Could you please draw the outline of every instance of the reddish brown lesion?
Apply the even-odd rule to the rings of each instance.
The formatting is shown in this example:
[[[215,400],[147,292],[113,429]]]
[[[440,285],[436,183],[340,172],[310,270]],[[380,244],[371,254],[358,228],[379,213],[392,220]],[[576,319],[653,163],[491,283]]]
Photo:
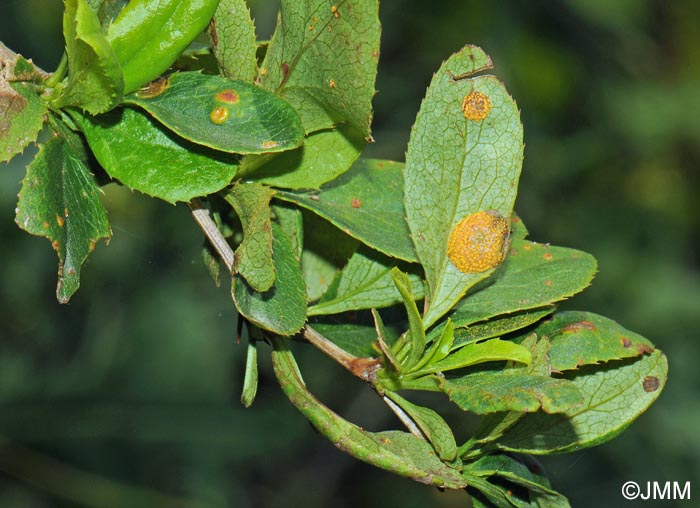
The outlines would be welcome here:
[[[169,79],[165,77],[162,77],[150,83],[136,92],[136,97],[143,99],[147,99],[155,97],[161,95],[170,85]]]
[[[230,89],[225,89],[216,94],[215,97],[217,101],[229,104],[235,104],[240,101],[240,97],[238,93],[234,90]]]
[[[578,332],[584,330],[597,330],[597,328],[592,322],[587,320],[582,321],[570,324],[562,328],[561,333],[573,333]]]

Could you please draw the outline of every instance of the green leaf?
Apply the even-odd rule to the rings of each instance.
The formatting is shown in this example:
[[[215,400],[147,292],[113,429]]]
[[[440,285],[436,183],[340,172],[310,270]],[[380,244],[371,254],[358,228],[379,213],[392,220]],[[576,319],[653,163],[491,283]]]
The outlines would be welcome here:
[[[400,294],[407,312],[408,317],[409,329],[406,333],[408,349],[408,354],[402,363],[402,370],[409,370],[417,364],[422,356],[425,349],[426,341],[425,329],[413,295],[410,279],[407,274],[395,267],[391,269],[390,273],[394,283]]]
[[[463,472],[464,477],[468,485],[467,492],[471,495],[474,508],[532,508],[532,505],[527,501],[521,498],[519,494],[502,485],[494,484],[483,478]],[[477,497],[476,491],[480,495]]]
[[[577,408],[571,408],[559,415],[527,415],[508,431],[497,443],[500,449],[536,454],[561,453],[591,447],[607,441],[618,435],[652,404],[661,393],[667,378],[667,359],[661,351],[656,350],[649,355],[645,355],[635,360],[620,361],[616,364],[611,363],[604,366],[588,366],[573,372],[568,377],[584,396],[584,403]]]
[[[188,201],[194,197],[202,196],[216,192],[227,186],[236,174],[237,158],[190,143],[165,129],[147,115],[130,108],[122,108],[94,118],[72,115],[80,126],[96,158],[109,175],[131,188],[169,202]]]
[[[292,205],[287,203],[274,203],[270,208],[274,219],[290,240],[292,244],[295,253],[297,257],[301,257],[303,253],[304,241],[303,216],[300,210]]]
[[[341,125],[335,129],[316,132],[308,136],[300,148],[277,155],[246,156],[241,162],[241,174],[248,175],[248,179],[258,181],[278,188],[299,189],[316,189],[347,171],[357,159],[366,142],[356,129],[347,125]]]
[[[75,106],[94,114],[105,112],[115,107],[120,101],[124,92],[124,80],[119,62],[116,55],[104,35],[97,15],[85,0],[65,0],[65,9],[63,19],[63,31],[66,44],[66,51],[68,59],[69,75],[67,83],[58,86],[51,100],[52,105],[56,108]]]
[[[482,288],[477,287],[458,304],[450,315],[456,326],[461,327],[496,316],[544,306],[567,298],[583,290],[589,285],[597,270],[596,260],[589,254],[573,249],[551,246],[523,240],[514,240],[511,245],[511,251],[506,260],[503,268],[491,284]]]
[[[414,368],[415,371],[419,371],[427,365],[435,364],[447,357],[451,350],[455,339],[454,328],[451,321],[447,318],[445,325],[442,329],[441,335],[434,341],[429,349]]]
[[[553,490],[541,467],[533,458],[522,455],[517,456],[502,454],[484,456],[475,462],[465,467],[465,476],[492,477],[499,477],[513,484],[522,486],[529,490],[531,506],[536,507],[559,508],[570,508],[568,501],[564,496]]]
[[[65,128],[53,135],[49,141],[41,145],[38,154],[29,166],[20,191],[16,219],[18,226],[31,234],[45,237],[50,241],[59,258],[58,281],[56,293],[59,303],[66,303],[79,287],[81,267],[99,239],[112,237],[105,210],[98,196],[99,190],[85,163],[80,139]]]
[[[341,0],[334,3],[328,0],[282,0],[280,17],[260,71],[260,83],[268,90],[275,91],[288,100],[300,113],[305,130],[309,133],[328,128],[340,123],[347,122],[369,137],[372,114],[371,101],[375,91],[374,87],[379,53],[380,29],[377,0]]]
[[[654,348],[653,344],[643,337],[624,328],[614,321],[592,313],[584,312],[562,312],[554,315],[551,320],[547,320],[533,331],[541,337],[546,337],[550,340],[549,357],[552,370],[556,372],[575,369],[585,365],[601,363],[619,359],[630,358],[653,352]]]
[[[255,27],[245,0],[221,0],[215,12],[209,27],[209,39],[221,73],[228,78],[242,80],[252,83],[256,76],[257,70],[256,50],[257,50]]]
[[[391,271],[396,262],[380,254],[365,247],[361,246],[353,255],[340,274],[332,295],[326,294],[320,302],[310,307],[307,315],[335,314],[351,310],[388,307],[402,301],[401,296],[394,283],[391,275]],[[416,274],[407,274],[414,298],[419,299],[423,297],[423,289],[421,277]]]
[[[456,351],[451,353],[445,358],[435,363],[429,363],[419,370],[411,374],[416,376],[439,372],[443,372],[492,361],[512,361],[525,364],[529,364],[531,358],[528,350],[520,345],[513,342],[496,339],[492,339],[482,342],[469,344]]]
[[[567,380],[521,374],[505,375],[501,372],[481,372],[454,379],[443,380],[440,386],[450,399],[462,409],[479,414],[486,414],[505,411],[534,412],[541,410],[547,413],[560,413],[568,409],[582,405],[582,397],[576,385]]]
[[[18,82],[9,84],[0,74],[0,162],[7,162],[23,151],[26,146],[35,141],[47,117],[48,109],[37,93],[35,87],[29,83]]]
[[[252,405],[256,396],[258,387],[258,365],[257,342],[248,337],[247,346],[244,380],[244,382],[241,397],[242,404],[247,408]],[[245,330],[248,327],[244,324]]]
[[[468,325],[462,328],[457,328],[454,333],[455,337],[454,344],[455,348],[465,344],[479,340],[502,336],[526,327],[553,313],[555,309],[553,305],[545,308],[511,314],[500,315],[488,320]]]
[[[130,93],[159,76],[170,67],[177,58],[208,25],[220,0],[132,0],[121,11],[117,17],[110,25],[106,36],[114,51],[123,70],[125,85],[125,93]]]
[[[395,392],[388,391],[384,394],[408,414],[407,415],[411,418],[435,449],[441,459],[448,461],[454,460],[457,455],[457,447],[454,436],[450,428],[442,417],[432,409],[414,404],[401,397]]]
[[[463,273],[448,258],[448,240],[453,229],[460,221],[477,212],[496,213],[507,220],[511,217],[523,155],[522,129],[516,104],[495,76],[467,77],[491,67],[490,59],[477,47],[467,46],[447,60],[433,77],[413,128],[406,156],[404,203],[408,222],[417,254],[425,270],[429,305],[425,318],[426,327],[432,325],[457,302],[469,288],[492,273],[492,268],[474,273]],[[487,117],[476,120],[465,117],[462,108],[463,100],[474,92],[487,97],[491,105]],[[498,233],[489,231],[489,237],[497,234],[496,243],[503,243],[505,239]],[[489,252],[496,259],[501,256],[500,252]]]
[[[292,403],[310,422],[315,428],[339,449],[365,462],[419,482],[440,487],[457,489],[466,487],[466,483],[457,470],[443,463],[436,455],[432,447],[424,440],[403,432],[393,431],[372,433],[365,431],[359,427],[343,419],[317,400],[306,388],[298,373],[298,368],[292,355],[283,341],[273,338],[273,347],[272,360],[275,374],[284,392]]]
[[[378,356],[379,352],[374,346],[377,340],[377,332],[374,326],[366,324],[360,324],[343,321],[336,319],[331,320],[320,318],[310,320],[314,329],[326,338],[354,356],[361,357],[374,357]]]
[[[241,222],[243,230],[243,240],[235,251],[233,270],[235,274],[240,274],[255,292],[265,292],[271,288],[275,280],[275,269],[272,258],[272,230],[270,212],[270,200],[275,191],[267,187],[253,183],[243,183],[237,182],[224,196],[227,202],[233,207]],[[293,247],[292,253],[297,257],[297,249]]]
[[[124,102],[141,107],[174,132],[188,140],[220,151],[243,154],[252,154],[284,151],[301,145],[304,133],[297,113],[288,103],[271,93],[249,83],[229,79],[221,76],[207,75],[196,72],[179,72],[157,81],[133,94],[124,97]]]
[[[402,164],[390,161],[359,159],[347,172],[321,187],[320,191],[300,192],[278,192],[277,198],[296,203],[328,220],[343,231],[374,249],[393,257],[411,262],[417,261],[406,222],[403,204]]]
[[[272,244],[273,254],[273,261],[276,272],[275,284],[266,292],[256,292],[238,275],[233,276],[232,295],[237,309],[247,319],[261,328],[279,335],[293,335],[301,329],[306,319],[306,293],[297,256],[290,240],[276,223],[272,223],[273,240]]]

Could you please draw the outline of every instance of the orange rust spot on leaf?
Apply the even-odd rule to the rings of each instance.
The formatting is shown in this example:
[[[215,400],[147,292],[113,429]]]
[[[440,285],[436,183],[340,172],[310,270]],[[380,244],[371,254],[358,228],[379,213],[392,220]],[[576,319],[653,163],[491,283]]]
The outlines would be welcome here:
[[[147,99],[152,98],[162,94],[169,86],[169,78],[162,77],[150,83],[135,93],[138,98]]]
[[[57,214],[56,217],[56,221],[59,227],[63,227],[65,222],[64,218]]]
[[[60,243],[58,240],[54,240],[51,245],[52,245],[52,248],[56,251],[58,251],[60,247]]]
[[[333,89],[336,87],[336,83],[334,79],[330,78],[332,79],[329,79],[329,86],[332,90]]]
[[[645,392],[650,393],[656,391],[660,386],[660,381],[658,377],[654,376],[646,376],[643,381],[642,385]]]
[[[523,247],[524,250],[529,251],[532,249],[532,245],[530,244],[525,244]]]
[[[96,241],[94,240],[90,240],[89,245],[89,250],[90,252],[94,251],[94,250],[96,246]]]
[[[351,207],[356,209],[361,207],[362,205],[362,203],[360,199],[356,197],[353,197],[351,201]]]
[[[266,68],[264,67],[260,69],[260,72],[261,76],[266,76],[267,74],[268,73]]]
[[[271,141],[264,141],[261,146],[264,149],[269,149],[277,147],[279,143],[275,141],[269,140]]]
[[[578,332],[582,330],[596,330],[597,328],[591,321],[586,320],[575,323],[573,323],[562,328],[561,333],[573,333]]]
[[[76,272],[74,268],[72,267],[70,267],[68,271],[68,274],[71,275],[71,276],[76,274]]]
[[[447,255],[456,268],[464,273],[476,273],[483,272],[496,267],[503,261],[508,244],[509,222],[495,210],[474,212],[457,223],[451,232],[448,241]]]
[[[210,118],[211,122],[217,125],[221,125],[221,124],[225,123],[228,118],[229,114],[229,109],[223,106],[219,106],[214,108],[210,114]]]
[[[218,101],[230,104],[235,104],[239,102],[240,98],[238,93],[234,90],[230,89],[226,89],[216,94],[215,99]]]
[[[549,279],[548,279],[544,281],[544,285],[550,287],[553,285],[553,281]]]
[[[43,227],[46,229],[48,229],[50,226],[49,222],[45,221],[43,223]]]
[[[66,219],[69,215],[69,211],[67,207],[65,208],[64,209],[64,217],[66,217]]]
[[[548,252],[543,255],[543,259],[549,261],[553,259],[553,255],[550,253]]]
[[[469,120],[476,121],[480,121],[486,118],[490,112],[491,106],[490,99],[483,93],[476,91],[472,91],[464,97],[461,108],[465,117]]]
[[[331,7],[331,11],[335,18],[339,18],[340,16],[337,5],[334,5]]]

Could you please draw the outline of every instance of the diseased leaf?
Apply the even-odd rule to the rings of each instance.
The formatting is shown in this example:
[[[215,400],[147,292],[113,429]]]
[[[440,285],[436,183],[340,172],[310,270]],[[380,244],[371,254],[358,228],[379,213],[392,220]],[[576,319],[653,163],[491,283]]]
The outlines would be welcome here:
[[[374,249],[393,257],[411,262],[417,261],[406,222],[404,208],[402,203],[403,189],[401,174],[403,165],[392,161],[365,159],[359,159],[348,171],[332,181],[322,186],[319,191],[301,192],[278,192],[277,198],[296,203],[310,210],[331,222],[343,231]]]
[[[305,131],[309,133],[332,127],[346,121],[368,137],[372,115],[371,100],[375,92],[374,88],[379,52],[380,29],[377,0],[282,0],[280,17],[261,67],[259,81],[264,88],[276,92],[289,101],[301,115]]]
[[[477,72],[491,68],[491,61],[482,50],[473,46],[467,46],[447,60],[433,77],[413,128],[406,156],[404,205],[417,255],[426,272],[428,308],[424,319],[427,327],[431,325],[454,306],[469,288],[492,273],[493,268],[502,258],[502,249],[506,242],[508,220],[511,216],[523,157],[522,129],[517,106],[498,79],[493,76],[468,77]],[[456,258],[474,261],[474,268],[462,273],[448,256],[448,243],[459,249]],[[474,238],[465,230],[451,235],[456,226],[476,231]],[[473,104],[472,97],[480,99]]]
[[[39,96],[32,84],[23,82],[9,83],[0,75],[0,162],[7,162],[20,153],[31,143],[35,141],[47,117],[48,109]]]
[[[306,319],[306,293],[297,256],[291,242],[276,223],[272,223],[273,240],[272,244],[273,254],[273,261],[276,272],[275,284],[266,292],[256,292],[238,275],[233,276],[232,295],[238,311],[247,319],[261,328],[279,335],[293,335],[301,329]]]
[[[306,388],[298,373],[298,367],[286,344],[278,339],[273,339],[274,350],[272,354],[273,367],[278,381],[284,392],[292,403],[311,423],[315,428],[339,449],[367,463],[425,484],[448,488],[464,488],[466,483],[457,470],[446,465],[437,457],[432,447],[425,441],[407,433],[395,431],[373,433],[365,431],[359,427],[343,419],[317,400]]]
[[[99,190],[84,162],[80,139],[66,128],[52,136],[50,140],[40,146],[38,154],[29,166],[20,191],[16,219],[18,226],[31,234],[46,237],[51,243],[59,258],[58,281],[56,293],[59,303],[66,303],[79,287],[81,267],[100,239],[110,239],[111,233],[105,210],[98,196]]]
[[[522,329],[538,321],[554,312],[554,306],[545,307],[545,308],[511,314],[506,314],[492,318],[486,321],[470,324],[465,327],[455,329],[454,348],[479,340],[502,336],[509,333]]]
[[[408,401],[394,392],[388,391],[384,394],[405,411],[418,427],[435,449],[441,459],[448,461],[455,460],[457,453],[457,447],[454,436],[450,428],[442,417],[432,409],[414,404]]]
[[[416,376],[452,370],[492,361],[512,361],[525,364],[529,364],[530,360],[530,352],[525,348],[520,345],[513,342],[496,339],[492,339],[482,342],[468,344],[460,349],[451,353],[443,359],[437,362],[428,364],[412,374]]]
[[[270,200],[275,191],[267,187],[253,183],[242,183],[238,182],[224,196],[227,202],[233,207],[241,222],[243,230],[243,240],[235,252],[233,269],[234,273],[240,274],[255,292],[265,292],[271,288],[275,280],[275,269],[272,258],[272,232],[270,210]],[[292,252],[297,256],[297,250],[295,245]]]
[[[597,263],[591,255],[577,250],[540,244],[524,240],[514,240],[511,245],[511,251],[506,260],[502,270],[497,273],[492,283],[484,287],[476,287],[449,313],[457,328],[462,327],[497,316],[540,307],[565,299],[585,289],[590,283],[597,269]]]
[[[278,155],[257,155],[243,157],[241,164],[241,172],[249,179],[279,188],[298,189],[316,189],[347,171],[357,159],[366,142],[357,130],[347,125],[341,125],[335,129],[316,132],[306,137],[301,147]]]
[[[440,386],[450,399],[462,409],[479,414],[486,414],[505,411],[534,412],[541,410],[547,413],[560,413],[568,409],[581,405],[583,398],[576,385],[566,379],[553,379],[548,377],[519,374],[505,375],[501,372],[481,372],[454,379],[440,381]]]
[[[506,450],[537,454],[562,453],[598,445],[617,436],[651,405],[661,393],[667,378],[667,359],[661,351],[656,350],[635,360],[620,361],[616,364],[611,363],[603,366],[587,366],[571,373],[568,377],[584,396],[584,403],[577,408],[571,408],[559,415],[528,415],[511,428],[498,442],[499,447]]]
[[[52,104],[56,109],[74,105],[92,114],[102,113],[115,107],[120,101],[124,92],[124,80],[121,67],[114,51],[104,35],[96,13],[85,0],[64,0],[65,7],[63,19],[63,30],[68,60],[69,72],[67,83],[59,85],[51,99]]]
[[[220,151],[242,154],[253,154],[285,151],[301,145],[304,133],[297,113],[287,102],[271,93],[249,83],[229,79],[221,76],[207,75],[196,72],[179,72],[158,80],[133,94],[124,97],[124,102],[141,107],[175,133],[188,140]]]
[[[556,372],[575,369],[585,365],[607,362],[614,360],[634,357],[653,352],[654,348],[653,344],[643,337],[624,328],[614,321],[591,312],[559,312],[550,319],[544,322],[533,331],[540,336],[548,338],[550,342],[549,357],[552,370]]]
[[[228,78],[241,80],[252,83],[257,73],[256,49],[257,50],[255,27],[245,0],[220,0],[209,27],[209,39],[221,73]]]
[[[202,196],[216,192],[227,186],[236,174],[237,157],[208,149],[188,142],[167,130],[142,112],[129,108],[122,108],[97,117],[73,116],[83,132],[96,158],[109,175],[131,188],[169,202],[188,201],[194,197]]]
[[[353,255],[346,266],[339,275],[338,283],[334,287],[332,294],[325,294],[322,300],[309,308],[308,315],[334,314],[351,310],[387,307],[401,302],[401,297],[391,277],[391,269],[397,263],[380,254],[365,247],[361,246]],[[422,279],[416,274],[408,274],[414,298],[421,299],[423,295]]]

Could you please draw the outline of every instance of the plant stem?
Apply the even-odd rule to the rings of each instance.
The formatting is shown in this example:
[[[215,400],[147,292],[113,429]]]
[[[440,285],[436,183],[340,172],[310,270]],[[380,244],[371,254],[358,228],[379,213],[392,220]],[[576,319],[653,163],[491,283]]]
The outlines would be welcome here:
[[[233,273],[234,254],[233,250],[221,233],[211,217],[209,210],[203,205],[199,199],[194,197],[188,205],[195,220],[200,227],[211,244],[219,255],[229,272]]]
[[[68,61],[67,54],[68,53],[64,52],[57,68],[55,72],[48,77],[45,82],[46,86],[52,88],[56,86],[63,79],[66,74],[68,67]]]

